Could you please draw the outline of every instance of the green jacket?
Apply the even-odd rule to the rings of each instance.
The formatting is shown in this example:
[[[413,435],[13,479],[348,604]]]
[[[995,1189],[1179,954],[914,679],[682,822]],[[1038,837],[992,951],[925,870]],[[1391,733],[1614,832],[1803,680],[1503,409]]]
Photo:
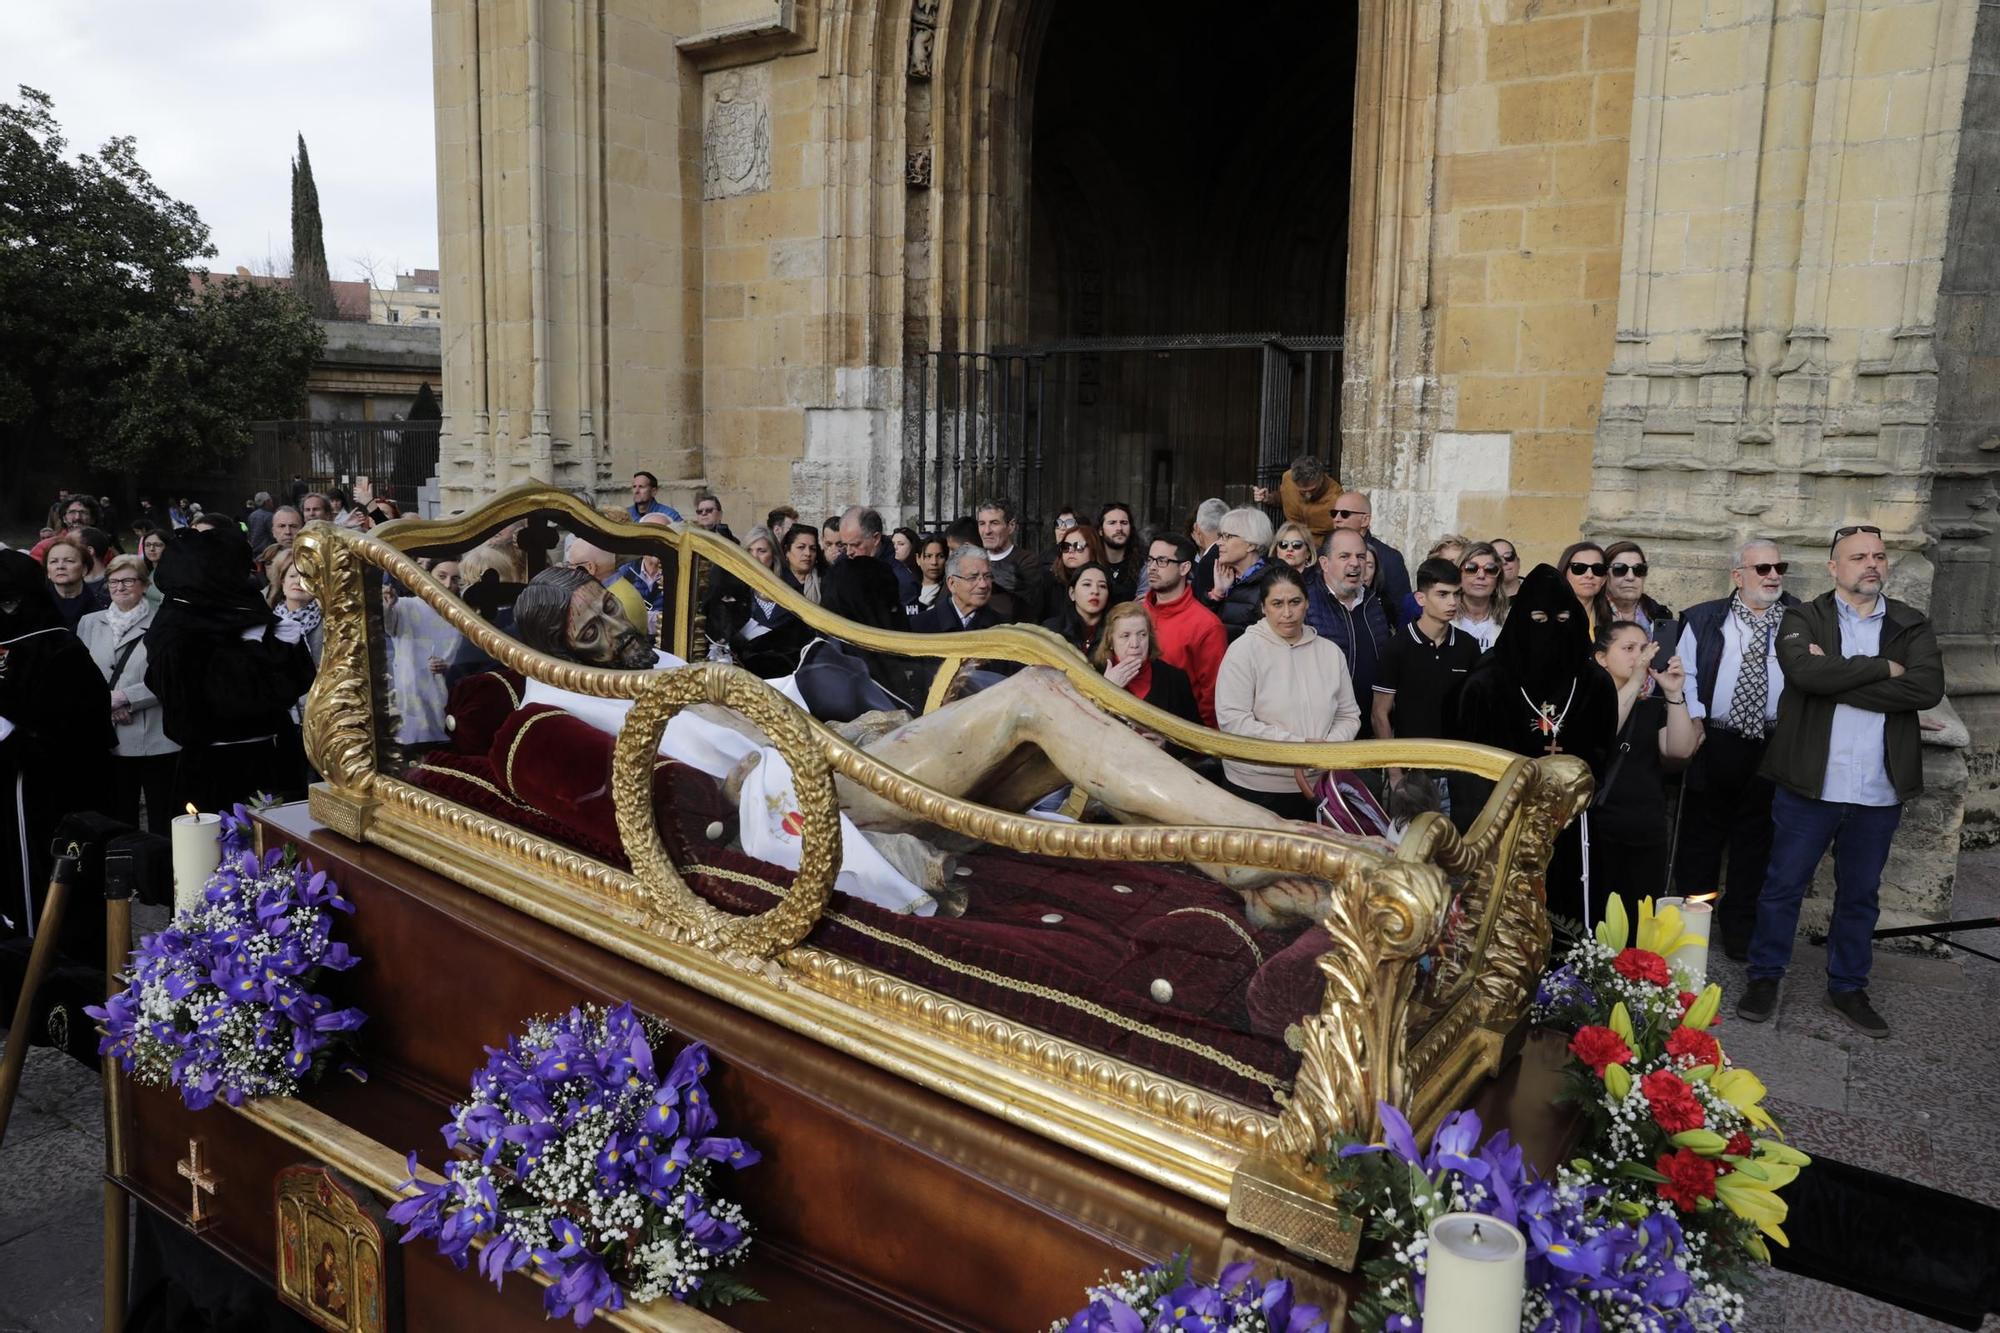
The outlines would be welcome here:
[[[1762,763],[1762,775],[1799,795],[1819,800],[1825,782],[1835,708],[1839,703],[1884,714],[1886,776],[1903,802],[1922,792],[1921,745],[1917,711],[1937,704],[1945,695],[1942,659],[1933,628],[1923,613],[1895,599],[1887,599],[1879,656],[1844,658],[1834,591],[1789,609],[1781,622],[1775,646],[1785,679],[1776,726]],[[1905,674],[1891,678],[1889,663],[1901,663]]]

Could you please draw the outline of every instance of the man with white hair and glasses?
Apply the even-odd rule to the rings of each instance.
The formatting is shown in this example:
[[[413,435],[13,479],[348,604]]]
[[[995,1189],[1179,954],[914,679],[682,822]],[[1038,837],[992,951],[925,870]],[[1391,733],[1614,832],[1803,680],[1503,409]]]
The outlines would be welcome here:
[[[1759,773],[1785,682],[1776,646],[1777,628],[1786,610],[1799,602],[1782,589],[1788,566],[1774,541],[1756,536],[1737,548],[1730,571],[1731,594],[1687,609],[1677,651],[1686,674],[1684,689],[1687,712],[1705,736],[1685,775],[1674,891],[1688,897],[1724,892],[1714,911],[1724,953],[1737,961],[1745,959],[1770,855],[1773,784]]]

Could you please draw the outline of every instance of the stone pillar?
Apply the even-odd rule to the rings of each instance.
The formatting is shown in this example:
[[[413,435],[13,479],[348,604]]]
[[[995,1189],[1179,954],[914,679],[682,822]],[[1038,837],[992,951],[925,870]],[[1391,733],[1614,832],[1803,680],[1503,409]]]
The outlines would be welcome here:
[[[463,509],[499,489],[531,480],[607,498],[620,493],[632,468],[647,467],[667,481],[692,479],[700,471],[689,305],[700,276],[699,251],[687,250],[689,186],[680,149],[686,100],[671,29],[694,27],[689,5],[641,5],[612,0],[435,0],[434,17],[445,381],[440,483],[445,510]]]
[[[1896,562],[1891,592],[1923,607],[1931,600],[1929,439],[1937,400],[1936,306],[1976,5],[1973,0],[1744,0],[1721,25],[1706,6],[1641,0],[1616,348],[1598,427],[1587,532],[1642,541],[1655,571],[1654,588],[1673,605],[1717,595],[1726,548],[1751,534],[1775,537],[1798,567],[1795,591],[1820,591],[1828,533],[1842,522],[1880,525]]]

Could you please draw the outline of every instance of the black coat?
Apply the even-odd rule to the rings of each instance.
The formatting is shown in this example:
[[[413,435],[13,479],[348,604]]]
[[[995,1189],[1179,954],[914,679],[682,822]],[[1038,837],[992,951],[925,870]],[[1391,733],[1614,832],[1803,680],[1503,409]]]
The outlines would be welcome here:
[[[885,630],[902,631],[908,628],[901,585],[893,568],[886,562],[870,557],[843,556],[820,577],[821,605],[828,610],[858,623]]]
[[[0,937],[26,933],[27,923],[38,915],[50,868],[49,845],[59,819],[74,811],[107,808],[110,799],[111,759],[116,742],[106,681],[80,640],[64,626],[39,564],[23,552],[0,551],[0,599],[17,601],[14,612],[0,611],[0,715],[14,725],[0,745],[0,916],[12,920],[11,927],[0,921]],[[29,877],[21,879],[24,851]]]
[[[1245,576],[1234,579],[1224,597],[1217,599],[1210,593],[1204,603],[1221,621],[1229,641],[1233,642],[1262,617],[1260,578],[1271,562],[1261,559]]]
[[[963,623],[949,593],[944,593],[910,623],[911,632],[931,634],[960,632],[967,629],[978,630],[1000,626],[1006,622],[988,605],[975,609],[969,628]]]
[[[1186,673],[1179,668],[1163,660],[1155,659],[1151,664],[1151,682],[1145,701],[1195,726],[1203,726],[1190,680]]]

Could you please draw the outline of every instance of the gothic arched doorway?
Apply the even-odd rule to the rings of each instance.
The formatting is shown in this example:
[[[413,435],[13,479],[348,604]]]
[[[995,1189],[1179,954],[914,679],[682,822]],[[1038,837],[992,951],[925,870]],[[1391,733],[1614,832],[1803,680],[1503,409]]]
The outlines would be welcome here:
[[[1214,494],[1238,501],[1301,450],[1339,462],[1340,337],[1345,307],[1357,28],[1352,7],[1245,0],[1226,9],[1182,3],[1147,7],[971,0],[939,33],[937,84],[911,105],[918,134],[933,135],[939,196],[910,233],[928,243],[908,295],[931,352],[911,403],[925,518],[946,518],[990,492],[1011,496],[1034,518],[1065,500],[1087,507],[1112,498],[1134,504],[1142,525],[1179,525],[1197,501]]]

